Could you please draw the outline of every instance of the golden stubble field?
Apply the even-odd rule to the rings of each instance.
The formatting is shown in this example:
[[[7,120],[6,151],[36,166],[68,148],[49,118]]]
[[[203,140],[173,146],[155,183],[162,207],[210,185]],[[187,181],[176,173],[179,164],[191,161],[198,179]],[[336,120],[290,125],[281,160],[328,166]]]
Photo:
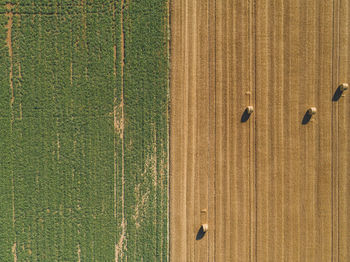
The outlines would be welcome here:
[[[199,1],[178,0],[171,3],[171,102],[170,149],[170,259],[178,261],[348,261],[350,254],[350,239],[349,208],[350,204],[349,169],[350,144],[347,134],[350,124],[350,111],[348,90],[339,94],[340,84],[349,82],[349,18],[350,6],[348,1],[276,1],[272,0],[256,1]],[[203,235],[200,229],[207,223],[208,231]],[[306,111],[311,108],[317,114],[310,116]]]

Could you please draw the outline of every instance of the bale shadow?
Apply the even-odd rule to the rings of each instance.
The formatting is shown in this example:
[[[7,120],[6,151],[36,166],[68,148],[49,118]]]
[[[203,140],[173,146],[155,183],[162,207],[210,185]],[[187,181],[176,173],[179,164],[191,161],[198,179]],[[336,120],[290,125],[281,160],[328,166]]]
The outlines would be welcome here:
[[[306,125],[311,119],[312,117],[313,116],[309,114],[307,110],[303,118],[302,123],[304,125]]]
[[[205,236],[206,232],[204,232],[202,225],[197,233],[196,238],[196,240],[200,240],[201,239]]]
[[[336,90],[333,96],[332,101],[334,102],[338,101],[341,97],[343,93],[343,91],[341,91],[341,86],[339,86]]]
[[[245,110],[242,115],[241,120],[242,123],[248,121],[250,117],[251,114],[248,113],[248,109],[245,109]]]

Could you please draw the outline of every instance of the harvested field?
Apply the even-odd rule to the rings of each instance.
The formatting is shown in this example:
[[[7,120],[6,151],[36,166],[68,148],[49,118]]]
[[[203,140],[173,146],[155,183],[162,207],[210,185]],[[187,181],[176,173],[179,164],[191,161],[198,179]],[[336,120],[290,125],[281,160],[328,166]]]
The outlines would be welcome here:
[[[350,253],[350,174],[349,167],[350,145],[347,133],[350,127],[349,93],[339,91],[341,83],[349,83],[349,50],[350,3],[344,0],[327,1],[227,0],[180,0],[171,2],[171,103],[170,156],[170,258],[174,261],[325,261],[349,261]],[[312,116],[306,113],[310,108],[317,113]],[[207,233],[200,232],[203,224],[207,229]]]

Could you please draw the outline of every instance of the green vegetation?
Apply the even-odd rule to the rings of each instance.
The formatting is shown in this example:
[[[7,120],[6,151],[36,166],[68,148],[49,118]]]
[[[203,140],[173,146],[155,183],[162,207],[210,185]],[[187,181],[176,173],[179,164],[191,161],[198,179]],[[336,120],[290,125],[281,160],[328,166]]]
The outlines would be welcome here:
[[[168,168],[168,93],[167,0],[71,1],[56,0],[52,1],[17,0],[10,3],[3,1],[0,7],[0,60],[0,149],[0,261],[154,261],[167,260],[168,240],[167,188]]]

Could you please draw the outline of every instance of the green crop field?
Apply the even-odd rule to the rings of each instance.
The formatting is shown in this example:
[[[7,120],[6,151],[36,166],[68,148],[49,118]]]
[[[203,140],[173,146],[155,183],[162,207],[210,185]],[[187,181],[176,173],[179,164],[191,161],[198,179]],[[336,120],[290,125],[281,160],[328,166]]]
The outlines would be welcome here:
[[[168,256],[168,65],[168,0],[39,0],[2,0],[0,6],[0,221],[0,261],[165,261]]]

